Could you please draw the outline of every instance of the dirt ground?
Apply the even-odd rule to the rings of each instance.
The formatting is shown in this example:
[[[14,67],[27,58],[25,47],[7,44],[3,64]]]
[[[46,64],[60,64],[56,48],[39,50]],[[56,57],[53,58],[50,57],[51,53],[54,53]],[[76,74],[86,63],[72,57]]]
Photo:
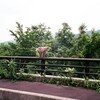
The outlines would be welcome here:
[[[0,88],[4,88],[18,90],[31,92],[45,94],[57,96],[71,98],[81,100],[100,100],[100,93],[96,92],[97,91],[82,88],[78,87],[64,86],[59,85],[59,86],[56,85],[43,83],[39,82],[35,82],[21,81],[14,81],[16,82],[9,80],[0,80]]]

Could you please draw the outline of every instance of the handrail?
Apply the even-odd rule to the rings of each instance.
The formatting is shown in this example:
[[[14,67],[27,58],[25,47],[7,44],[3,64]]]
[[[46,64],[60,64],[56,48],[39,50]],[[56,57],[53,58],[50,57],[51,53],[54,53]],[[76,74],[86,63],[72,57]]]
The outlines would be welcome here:
[[[74,69],[78,68],[76,69],[80,68],[85,70],[82,72],[77,72],[77,71],[72,74],[79,74],[83,75],[82,74],[87,76],[91,75],[95,75],[100,76],[100,73],[98,73],[90,72],[90,69],[97,70],[99,70],[100,69],[100,59],[98,58],[99,59],[95,58],[66,58],[58,57],[60,58],[54,57],[40,57],[26,56],[0,56],[0,60],[5,59],[9,59],[7,60],[14,59],[23,59],[23,61],[25,60],[29,60],[27,61],[31,60],[32,62],[16,62],[17,65],[21,65],[25,66],[28,65],[39,66],[42,68],[40,69],[32,69],[35,70],[40,70],[42,72],[60,72],[67,73],[67,72],[60,70],[62,71],[57,70],[59,71],[55,70],[49,70],[48,68],[48,70],[44,67],[50,68],[48,67],[53,67],[57,68],[58,67],[65,68],[69,67],[70,68],[76,68]],[[51,61],[60,61],[64,62],[62,61],[66,62],[70,61],[71,62],[85,62],[84,64],[86,65],[80,65],[82,66],[78,65],[72,65],[62,64],[58,64],[52,63],[54,64],[48,63],[45,62],[48,61],[46,62]],[[92,63],[96,62],[96,64],[99,64],[99,66],[93,66],[89,65],[90,63],[91,61]],[[35,60],[40,61],[38,64],[34,63],[33,63]],[[3,62],[2,62],[0,63],[5,63]]]
[[[0,56],[0,59],[5,59],[3,58],[8,59],[30,59],[43,60],[56,60],[67,61],[65,60],[70,61],[87,61],[96,62],[100,62],[100,59],[98,58],[99,59],[95,58],[68,58],[58,57],[60,58],[56,57],[40,57],[26,56]]]

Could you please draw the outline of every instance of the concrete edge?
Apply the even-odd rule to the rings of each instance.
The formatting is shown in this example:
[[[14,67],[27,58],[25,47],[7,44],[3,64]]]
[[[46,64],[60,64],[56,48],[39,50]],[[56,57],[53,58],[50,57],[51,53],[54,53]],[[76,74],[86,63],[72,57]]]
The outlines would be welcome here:
[[[4,88],[0,88],[0,100],[3,99],[1,100],[6,100],[7,97],[7,100],[77,100],[79,99],[67,98],[63,97],[55,96],[44,94],[29,92],[16,90]]]
[[[32,76],[40,79],[41,78],[45,78],[43,77],[47,78],[51,79],[49,78],[56,79],[70,79],[70,77],[66,77],[56,76],[48,75],[42,76],[39,74],[31,74],[23,73],[23,75],[31,75]],[[85,81],[86,79],[85,78],[81,78],[71,77],[72,80],[77,81]],[[94,79],[88,79],[89,82],[100,82],[100,80]],[[19,75],[21,73],[16,73]]]

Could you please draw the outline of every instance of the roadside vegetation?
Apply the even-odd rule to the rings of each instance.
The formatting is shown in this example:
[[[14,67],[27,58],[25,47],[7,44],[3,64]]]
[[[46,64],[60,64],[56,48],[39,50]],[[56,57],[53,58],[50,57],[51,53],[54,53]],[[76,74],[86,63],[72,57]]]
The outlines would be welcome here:
[[[74,58],[100,58],[100,31],[95,31],[93,28],[91,31],[87,31],[87,28],[85,24],[80,25],[79,28],[79,34],[75,34],[71,31],[71,27],[66,23],[63,23],[62,26],[55,34],[55,36],[51,35],[54,34],[50,30],[50,28],[43,24],[36,25],[32,25],[34,26],[24,28],[24,26],[17,22],[16,23],[16,30],[10,30],[11,35],[14,36],[14,42],[0,43],[0,56],[32,56],[37,57],[35,49],[38,47],[46,46],[50,47],[50,49],[46,56],[49,57],[62,57],[69,58],[67,57]],[[32,76],[31,74],[36,74],[39,72],[33,73],[31,69],[34,66],[28,65],[21,67],[19,65],[20,70],[17,71],[18,65],[17,66],[15,62],[20,62],[17,58],[17,60],[16,61],[12,60],[11,61],[7,60],[0,60],[0,78],[3,79],[3,78],[15,80],[24,80],[35,81],[35,79],[34,75]],[[62,77],[59,79],[49,79],[45,78],[45,72],[42,81],[41,79],[42,82],[53,83],[58,85],[62,85],[81,86],[87,88],[96,89],[94,90],[100,91],[100,78],[98,78],[98,82],[90,81],[89,82],[89,78],[83,77],[86,80],[82,81],[77,81],[73,80],[73,72],[77,70],[81,70],[82,69],[66,68],[64,70],[69,73],[67,75],[63,74],[59,74],[58,76]],[[91,69],[91,71],[95,73],[99,72],[100,74],[100,69],[98,70]],[[98,66],[100,67],[100,63],[99,65],[96,64],[98,63],[90,63],[91,66]],[[28,68],[27,75],[22,74],[25,73],[25,69],[22,67],[24,67]],[[63,62],[53,62],[49,61],[50,64],[51,63],[59,64]],[[33,62],[31,61],[27,61],[27,59],[23,60],[25,61],[20,61],[23,62]],[[79,65],[84,65],[84,63],[76,63]],[[93,76],[92,76],[95,80],[97,78]],[[38,61],[34,62],[38,64]],[[57,70],[63,70],[61,68]],[[82,77],[80,76],[75,76],[78,77]],[[34,68],[36,67],[35,65]]]

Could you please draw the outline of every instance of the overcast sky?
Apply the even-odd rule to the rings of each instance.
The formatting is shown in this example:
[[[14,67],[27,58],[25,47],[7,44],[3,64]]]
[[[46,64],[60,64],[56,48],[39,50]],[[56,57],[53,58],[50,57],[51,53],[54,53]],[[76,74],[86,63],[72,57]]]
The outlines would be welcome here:
[[[61,23],[65,22],[69,24],[69,25],[72,29],[72,32],[77,33],[78,33],[78,27],[83,23],[85,23],[87,27],[87,29],[91,30],[92,28],[99,29],[100,29],[100,0],[0,0],[0,42],[12,40],[13,38],[10,34],[9,29],[14,30],[15,30],[16,22],[18,22],[26,27],[30,27],[32,25],[36,25],[40,23],[45,23],[46,26],[51,27],[51,31],[54,32],[56,32],[60,27],[61,29]]]

